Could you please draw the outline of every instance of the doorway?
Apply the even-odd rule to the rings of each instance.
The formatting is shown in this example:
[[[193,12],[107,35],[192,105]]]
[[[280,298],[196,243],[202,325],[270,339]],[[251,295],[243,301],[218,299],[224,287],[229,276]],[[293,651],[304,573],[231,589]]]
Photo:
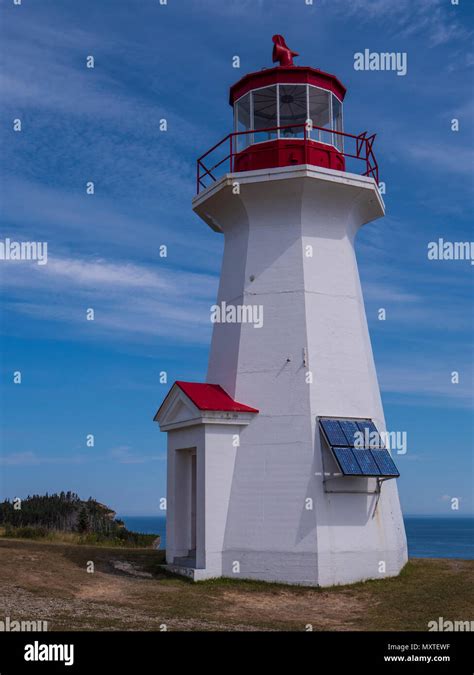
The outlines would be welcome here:
[[[197,462],[196,449],[190,451],[191,453],[190,462],[191,460],[190,473],[190,525],[191,529],[190,536],[190,548],[189,555],[195,558],[196,550],[196,531],[197,509]]]
[[[194,567],[196,558],[197,536],[197,456],[196,447],[180,448],[175,451],[175,466],[174,489],[175,500],[173,522],[175,549],[177,553],[174,557],[174,562],[183,566]]]

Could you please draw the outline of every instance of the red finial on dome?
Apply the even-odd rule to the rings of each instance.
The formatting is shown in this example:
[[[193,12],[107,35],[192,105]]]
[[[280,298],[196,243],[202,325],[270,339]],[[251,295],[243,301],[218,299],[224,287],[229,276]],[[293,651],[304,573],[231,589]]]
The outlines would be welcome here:
[[[274,45],[272,57],[273,63],[278,61],[280,66],[294,66],[293,57],[298,56],[298,53],[289,49],[287,45],[283,36],[277,34],[272,37]]]

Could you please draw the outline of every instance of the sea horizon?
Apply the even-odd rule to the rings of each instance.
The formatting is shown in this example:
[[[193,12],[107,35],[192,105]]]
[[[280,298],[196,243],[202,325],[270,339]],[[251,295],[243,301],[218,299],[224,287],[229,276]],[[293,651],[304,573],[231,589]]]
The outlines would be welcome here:
[[[402,517],[417,517],[440,518],[467,518],[474,519],[474,513],[470,514],[457,514],[453,513],[451,514],[447,513],[441,514],[428,514],[408,513],[404,513]],[[160,515],[145,513],[135,513],[121,514],[117,513],[116,518],[120,519],[132,517],[149,518],[166,518],[166,515]]]

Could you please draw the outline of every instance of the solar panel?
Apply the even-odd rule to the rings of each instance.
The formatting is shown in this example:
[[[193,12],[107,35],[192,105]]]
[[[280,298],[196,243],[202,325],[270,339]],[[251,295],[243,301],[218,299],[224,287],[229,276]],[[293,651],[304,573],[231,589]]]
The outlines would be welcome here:
[[[358,421],[357,425],[360,431],[364,434],[364,439],[365,437],[369,438],[369,443],[364,445],[367,447],[376,448],[384,447],[378,431],[371,419],[362,421]]]
[[[341,472],[345,476],[399,477],[400,474],[388,451],[384,446],[378,431],[371,419],[352,419],[320,418],[319,423],[330,446]],[[365,437],[362,439],[355,435],[361,433]],[[365,447],[360,447],[361,440]]]
[[[382,449],[378,450],[371,450],[371,453],[375,460],[382,476],[398,476],[400,475],[398,470],[389,453],[386,449]]]
[[[376,462],[375,461],[370,450],[362,448],[355,448],[353,452],[362,470],[363,475],[370,476],[380,476],[381,473]]]
[[[347,439],[348,445],[352,447],[356,447],[356,441],[359,440],[356,434],[360,435],[360,431],[356,422],[348,420],[339,420],[340,425]]]
[[[332,449],[335,456],[338,464],[341,470],[344,475],[361,475],[362,471],[356,460],[353,452],[350,448],[344,447],[333,447]]]
[[[322,419],[320,421],[329,443],[332,446],[347,446],[348,442],[341,428],[338,420],[330,419]]]

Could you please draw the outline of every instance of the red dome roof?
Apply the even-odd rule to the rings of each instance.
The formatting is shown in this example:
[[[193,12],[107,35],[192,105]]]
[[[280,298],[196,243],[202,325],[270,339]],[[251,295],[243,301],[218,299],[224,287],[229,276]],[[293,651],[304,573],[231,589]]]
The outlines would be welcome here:
[[[314,68],[306,66],[278,66],[271,68],[265,69],[255,72],[246,74],[230,88],[230,93],[229,102],[232,107],[236,100],[251,90],[280,83],[285,84],[308,84],[328,90],[333,92],[342,102],[346,93],[346,89],[336,76]]]

